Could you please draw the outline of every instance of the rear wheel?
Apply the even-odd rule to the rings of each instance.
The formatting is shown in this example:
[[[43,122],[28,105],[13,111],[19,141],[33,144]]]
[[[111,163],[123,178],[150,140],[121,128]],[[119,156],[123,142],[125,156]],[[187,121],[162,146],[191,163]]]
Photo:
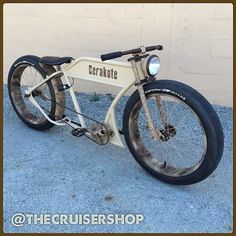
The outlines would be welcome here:
[[[157,140],[153,140],[145,118],[143,107],[137,91],[131,96],[126,106],[123,119],[124,135],[128,146],[134,157],[141,166],[153,176],[165,182],[176,184],[192,184],[201,181],[211,174],[217,166],[222,156],[223,148],[223,133],[221,124],[216,113],[208,101],[194,89],[179,82],[167,80],[159,81],[144,85],[144,88],[148,106],[154,125],[163,136]]]
[[[46,119],[39,109],[34,106],[25,95],[25,91],[28,87],[32,87],[44,80],[46,76],[56,71],[52,66],[47,66],[41,67],[38,63],[37,57],[31,56],[26,56],[18,59],[12,66],[9,73],[8,82],[8,89],[11,102],[16,112],[19,117],[25,124],[34,129],[39,130],[46,130],[54,125]],[[58,106],[55,101],[60,104],[64,105],[64,93],[59,92],[57,86],[61,84],[60,78],[56,78],[47,82],[34,91],[33,94],[35,100],[45,112],[48,115],[53,119],[59,119],[63,116],[64,110],[63,106]]]

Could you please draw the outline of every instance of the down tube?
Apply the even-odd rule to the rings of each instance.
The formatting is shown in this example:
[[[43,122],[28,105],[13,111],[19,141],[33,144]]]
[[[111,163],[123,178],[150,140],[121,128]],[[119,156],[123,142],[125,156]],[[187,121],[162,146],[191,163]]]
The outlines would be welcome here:
[[[113,132],[113,136],[110,137],[110,141],[109,142],[115,145],[125,148],[124,144],[123,143],[119,132],[117,126],[116,122],[115,109],[116,106],[121,97],[135,84],[135,81],[131,81],[128,85],[121,90],[117,95],[110,106],[105,119],[105,123]]]

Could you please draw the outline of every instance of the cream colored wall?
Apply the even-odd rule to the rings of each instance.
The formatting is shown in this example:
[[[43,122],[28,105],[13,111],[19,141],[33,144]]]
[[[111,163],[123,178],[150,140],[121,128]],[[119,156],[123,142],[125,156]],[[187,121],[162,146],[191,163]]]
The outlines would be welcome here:
[[[151,45],[160,44],[164,45],[164,50],[158,53],[161,59],[161,70],[159,78],[167,78],[181,81],[190,85],[197,89],[207,97],[210,101],[214,103],[232,106],[233,60],[233,9],[232,4],[4,4],[4,81],[5,83],[10,66],[16,58],[28,54],[43,56],[47,55],[76,57],[87,56],[99,57],[102,53],[133,48],[139,45]],[[84,90],[108,92],[110,88],[90,84],[86,86],[83,82],[80,87]]]

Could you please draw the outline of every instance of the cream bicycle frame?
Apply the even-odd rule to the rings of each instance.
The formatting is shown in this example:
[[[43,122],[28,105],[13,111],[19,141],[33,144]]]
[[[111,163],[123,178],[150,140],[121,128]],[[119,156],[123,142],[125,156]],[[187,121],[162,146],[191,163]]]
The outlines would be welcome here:
[[[105,118],[104,123],[114,134],[110,137],[109,142],[116,145],[121,147],[125,147],[121,138],[119,131],[117,127],[115,115],[115,109],[117,104],[122,96],[135,84],[136,80],[134,71],[132,65],[128,63],[113,61],[109,61],[101,62],[99,58],[82,57],[75,60],[63,69],[60,70],[54,73],[49,76],[43,81],[36,86],[32,87],[25,91],[29,96],[29,100],[41,111],[47,120],[56,125],[65,125],[65,123],[52,120],[39,105],[35,100],[32,95],[32,91],[37,88],[51,79],[55,76],[61,74],[64,78],[66,82],[70,87],[70,78],[89,81],[117,87],[121,88],[121,89],[111,104],[108,110]],[[81,113],[80,107],[75,94],[73,87],[68,88],[70,95],[76,112]],[[78,114],[78,118],[80,122],[82,128],[86,128],[86,123],[83,117]],[[137,67],[139,75],[144,76],[144,75],[139,64]],[[79,128],[76,124],[70,123],[74,128]],[[105,71],[107,72],[106,76],[104,76]],[[108,71],[110,71],[109,76],[108,77]]]

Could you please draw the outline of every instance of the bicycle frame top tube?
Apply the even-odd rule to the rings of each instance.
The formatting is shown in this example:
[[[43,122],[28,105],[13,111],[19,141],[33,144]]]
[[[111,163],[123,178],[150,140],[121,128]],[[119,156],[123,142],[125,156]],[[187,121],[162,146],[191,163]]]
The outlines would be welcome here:
[[[69,77],[71,77],[89,81],[113,86],[122,88],[128,85],[131,80],[135,80],[131,64],[129,63],[113,61],[109,61],[103,62],[98,58],[82,57],[77,59],[70,64],[64,69],[64,73]]]

